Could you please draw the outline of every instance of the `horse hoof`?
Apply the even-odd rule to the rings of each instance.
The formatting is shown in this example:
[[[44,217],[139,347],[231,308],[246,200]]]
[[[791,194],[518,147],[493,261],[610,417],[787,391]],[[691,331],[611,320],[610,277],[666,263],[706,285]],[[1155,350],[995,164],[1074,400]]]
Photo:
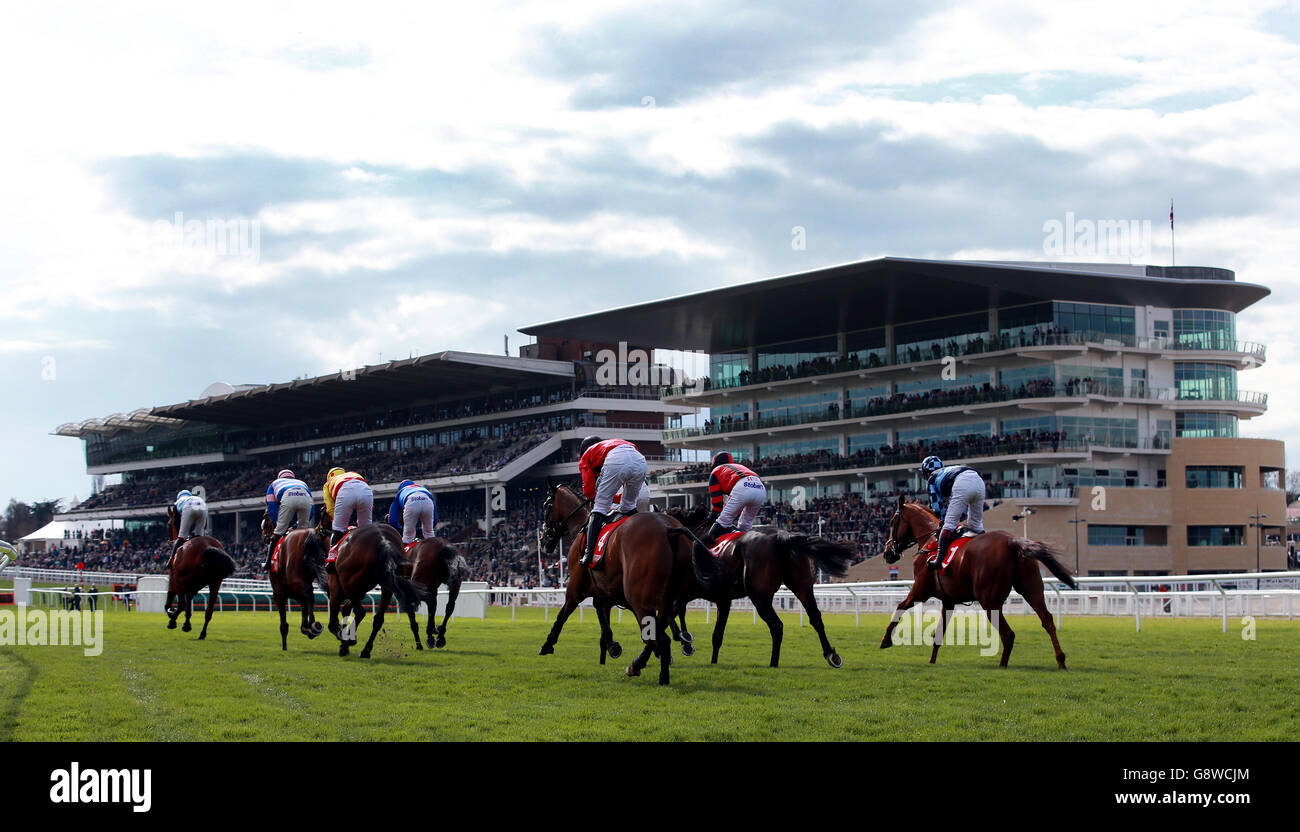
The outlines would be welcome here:
[[[611,658],[616,659],[620,658],[622,654],[622,649],[621,644],[617,642],[612,642],[608,648],[608,653]]]
[[[841,668],[843,664],[843,659],[835,652],[833,651],[827,658],[828,663],[832,668],[837,669]]]
[[[886,649],[892,646],[892,642],[887,639],[881,642],[879,646],[880,649]]]
[[[206,636],[206,632],[205,631],[200,633],[201,634],[197,637],[198,639],[199,640],[205,640]]]
[[[365,659],[370,659],[370,652],[363,649],[359,655],[360,658]]]
[[[170,630],[171,629],[176,629],[177,623],[173,620],[169,621],[166,628]]]
[[[539,651],[539,655],[549,655],[554,653],[554,646],[546,642]]]
[[[444,648],[446,645],[446,640],[444,636],[440,633],[437,639],[435,646],[438,648]]]
[[[349,648],[347,644],[341,644],[339,648],[338,654],[341,658],[349,655]]]
[[[690,641],[684,641],[681,648],[682,656],[689,657],[694,656],[695,649]]]
[[[630,665],[625,672],[628,677],[635,677],[641,675],[641,670],[634,665]]]
[[[185,623],[181,628],[183,632],[188,632],[192,631],[192,627],[190,623]]]
[[[436,647],[436,640],[434,636],[431,635],[426,637],[426,642],[429,647],[432,648]]]
[[[694,639],[692,634],[688,631],[682,630],[680,634],[680,640],[687,644],[692,644]]]

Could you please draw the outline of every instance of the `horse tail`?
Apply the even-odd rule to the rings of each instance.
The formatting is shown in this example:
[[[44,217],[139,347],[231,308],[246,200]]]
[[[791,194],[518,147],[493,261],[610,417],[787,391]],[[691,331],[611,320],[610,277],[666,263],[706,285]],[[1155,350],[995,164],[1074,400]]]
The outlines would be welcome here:
[[[783,532],[777,533],[777,539],[784,547],[788,558],[792,560],[796,557],[807,557],[816,567],[833,576],[842,577],[846,574],[855,556],[854,551],[846,546],[818,536]]]
[[[213,546],[208,546],[204,551],[201,557],[202,567],[207,570],[217,579],[225,579],[236,571],[236,564],[232,557],[220,548]]]
[[[1012,548],[1021,557],[1026,557],[1037,561],[1043,565],[1059,580],[1066,584],[1072,589],[1078,589],[1078,584],[1074,577],[1059,559],[1061,552],[1045,543],[1024,538],[1015,538],[1012,543]]]
[[[702,587],[711,592],[723,588],[727,581],[727,573],[725,567],[712,554],[698,537],[684,527],[669,527],[667,531],[670,543],[675,548],[680,537],[689,535],[691,539],[693,567],[696,579]]]
[[[318,584],[327,598],[330,594],[326,569],[327,550],[323,542],[318,535],[313,532],[307,535],[302,549],[304,561],[312,573],[314,581]]]
[[[407,563],[402,547],[392,542],[386,534],[381,534],[378,543],[379,552],[383,560],[387,580],[402,606],[413,611],[428,597],[428,591],[424,586],[405,577],[401,574]]]
[[[458,591],[461,583],[468,574],[468,564],[466,559],[457,547],[447,545],[442,548],[440,555],[446,567],[447,576],[446,581],[449,590]]]

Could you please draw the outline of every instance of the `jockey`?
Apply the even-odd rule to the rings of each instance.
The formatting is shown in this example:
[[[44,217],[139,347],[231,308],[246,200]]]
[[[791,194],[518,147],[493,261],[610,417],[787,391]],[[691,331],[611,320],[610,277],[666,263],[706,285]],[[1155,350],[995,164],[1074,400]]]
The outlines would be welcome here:
[[[357,528],[372,523],[373,507],[373,491],[364,478],[355,472],[345,472],[343,468],[335,467],[329,471],[323,488],[325,509],[332,519],[332,533],[330,541],[331,549],[347,533],[349,521],[355,511]]]
[[[984,532],[982,517],[985,495],[985,484],[978,472],[966,466],[945,466],[939,458],[933,455],[925,458],[920,469],[928,478],[931,507],[943,521],[936,551],[927,562],[933,568],[939,567],[964,513],[969,528],[977,534]]]
[[[646,488],[647,462],[633,443],[620,439],[602,440],[595,436],[589,436],[581,442],[579,466],[584,496],[593,502],[582,555],[579,563],[584,566],[590,566],[599,532],[608,518],[615,494],[623,488],[623,495],[620,499],[620,511],[625,517],[634,514],[642,500],[641,491]]]
[[[403,544],[409,544],[417,540],[417,527],[421,532],[420,539],[434,536],[437,522],[437,511],[435,499],[428,489],[408,479],[400,482],[397,494],[390,507],[388,515],[388,523],[402,531]]]
[[[188,490],[181,490],[177,495],[173,508],[177,519],[177,537],[174,542],[172,554],[173,558],[181,545],[192,537],[202,534],[207,527],[208,513],[205,501]]]
[[[733,531],[747,532],[752,528],[759,510],[766,499],[766,488],[760,478],[750,469],[734,461],[730,453],[724,451],[716,454],[712,461],[714,466],[709,479],[710,512],[705,521],[714,520],[703,541],[710,546],[723,534]]]
[[[278,541],[294,527],[306,528],[309,524],[312,506],[312,497],[309,487],[301,479],[296,479],[292,470],[286,469],[280,471],[266,491],[267,513],[275,527],[267,551],[267,559],[265,569],[269,571],[272,554]]]

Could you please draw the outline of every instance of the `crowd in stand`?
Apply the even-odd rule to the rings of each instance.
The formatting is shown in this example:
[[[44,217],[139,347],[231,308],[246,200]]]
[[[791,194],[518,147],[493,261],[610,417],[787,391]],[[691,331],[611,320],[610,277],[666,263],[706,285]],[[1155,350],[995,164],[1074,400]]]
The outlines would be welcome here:
[[[78,505],[74,510],[82,510],[128,506],[135,507],[168,505],[180,489],[203,484],[208,501],[262,496],[279,466],[290,465],[298,476],[314,488],[323,483],[328,470],[341,463],[375,483],[495,470],[544,441],[548,435],[540,428],[536,430],[512,430],[500,439],[489,439],[470,433],[455,443],[431,448],[351,454],[342,462],[322,460],[307,466],[292,463],[240,464],[219,464],[192,471],[176,473],[178,469],[165,469],[107,488]]]

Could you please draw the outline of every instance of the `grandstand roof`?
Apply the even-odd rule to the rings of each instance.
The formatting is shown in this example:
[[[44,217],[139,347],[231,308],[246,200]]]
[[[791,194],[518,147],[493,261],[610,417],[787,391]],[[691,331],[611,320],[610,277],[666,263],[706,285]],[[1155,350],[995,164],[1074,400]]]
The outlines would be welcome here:
[[[1050,299],[1090,303],[1223,309],[1238,312],[1270,294],[1266,287],[1236,281],[1232,271],[1215,268],[1045,262],[1041,263],[926,260],[886,257],[750,282],[520,328],[530,335],[601,341],[646,343],[661,348],[718,352],[906,321],[924,319]]]
[[[147,409],[142,408],[128,413],[120,413],[101,418],[88,419],[81,422],[64,423],[53,431],[54,435],[81,437],[90,434],[111,434],[124,430],[139,432],[158,426],[170,426],[175,427],[183,424],[183,420],[154,415]]]
[[[363,407],[367,401],[382,402],[386,407],[397,403],[498,393],[571,379],[575,373],[571,362],[448,351],[333,373],[276,384],[246,386],[224,394],[153,408],[151,416],[216,424],[257,425],[285,419],[285,413],[342,412]]]

